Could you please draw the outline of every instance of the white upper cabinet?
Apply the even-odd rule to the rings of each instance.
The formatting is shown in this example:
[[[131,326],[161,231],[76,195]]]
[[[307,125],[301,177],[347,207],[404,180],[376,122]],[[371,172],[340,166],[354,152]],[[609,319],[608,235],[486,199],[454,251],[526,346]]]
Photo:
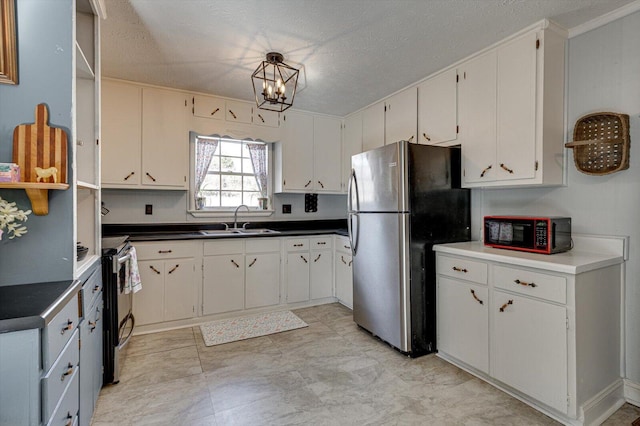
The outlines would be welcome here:
[[[418,87],[418,143],[430,145],[450,145],[457,144],[457,69],[451,69],[421,83]]]
[[[253,113],[253,117],[252,121],[255,126],[279,127],[279,113],[274,111],[258,109],[256,105],[253,105],[252,109]]]
[[[460,65],[458,91],[459,125],[459,140],[462,146],[463,164],[463,185],[467,187],[492,186],[559,185],[563,182],[564,128],[564,59],[566,32],[545,21],[542,25],[502,44],[485,54]]]
[[[362,152],[362,136],[363,132],[362,125],[362,113],[360,112],[347,117],[344,121],[342,147],[342,192],[345,193],[348,191],[348,185],[351,173],[351,157],[354,155]]]
[[[225,117],[228,122],[233,122],[249,124],[252,122],[252,104],[247,102],[234,101],[226,100],[226,108]]]
[[[385,140],[385,105],[383,101],[381,101],[369,107],[362,111],[362,152],[367,151],[379,147],[384,146]]]
[[[385,103],[385,144],[394,143],[403,140],[416,143],[417,117],[417,87],[412,87],[396,94],[388,98]]]
[[[198,95],[192,96],[193,112],[193,116],[215,120],[224,120],[226,111],[224,99],[212,96]]]
[[[187,181],[189,162],[189,140],[187,124],[188,102],[186,93],[145,87],[143,91],[142,114],[142,185],[165,187],[173,187],[177,189],[187,189],[188,185]]]
[[[341,176],[341,120],[336,118],[317,116],[314,119],[314,130],[313,134],[314,146],[314,190],[319,193],[326,192],[339,193],[342,189],[341,185],[342,181]]]
[[[142,112],[142,87],[103,79],[102,86],[102,164],[101,171],[103,187],[118,187],[139,186],[141,181],[141,150],[142,124],[141,120]]]

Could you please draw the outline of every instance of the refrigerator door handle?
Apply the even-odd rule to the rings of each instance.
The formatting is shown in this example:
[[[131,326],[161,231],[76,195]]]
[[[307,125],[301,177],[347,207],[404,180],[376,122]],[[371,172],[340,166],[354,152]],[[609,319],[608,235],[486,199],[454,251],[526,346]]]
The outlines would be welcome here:
[[[357,252],[358,235],[354,235],[352,222],[354,217],[356,218],[356,230],[360,229],[359,228],[359,217],[357,213],[349,213],[349,218],[347,223],[348,225],[348,230],[349,240],[351,251],[352,256],[355,256]]]
[[[348,189],[347,196],[348,194],[348,211],[350,212],[354,211],[353,206],[353,190],[355,190],[356,202],[356,211],[359,211],[359,196],[358,187],[355,169],[352,169],[349,180]]]

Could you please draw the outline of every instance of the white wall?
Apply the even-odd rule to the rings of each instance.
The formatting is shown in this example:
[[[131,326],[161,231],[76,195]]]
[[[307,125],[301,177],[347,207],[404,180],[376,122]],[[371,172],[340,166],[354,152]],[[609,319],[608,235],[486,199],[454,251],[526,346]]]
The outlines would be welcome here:
[[[104,189],[102,193],[102,200],[109,213],[102,217],[102,223],[107,224],[130,223],[175,223],[198,222],[215,223],[233,220],[233,215],[221,218],[195,218],[186,212],[187,208],[188,193],[184,191],[112,190]],[[318,211],[314,213],[304,213],[304,194],[277,194],[273,197],[275,213],[268,217],[255,217],[254,222],[271,221],[338,219],[346,219],[346,195],[318,195]],[[292,214],[282,214],[282,204],[292,204]],[[153,215],[145,215],[145,204],[153,204]]]
[[[601,111],[611,111],[629,114],[631,127],[630,169],[607,176],[591,176],[578,172],[573,163],[573,153],[569,151],[568,187],[559,188],[531,189],[473,190],[473,238],[480,238],[480,223],[482,216],[490,214],[535,214],[572,216],[573,232],[612,235],[627,235],[631,236],[630,249],[630,258],[626,265],[626,362],[627,378],[640,384],[640,251],[638,244],[640,237],[640,118],[640,11],[569,40],[568,77],[568,118],[567,139],[571,140],[574,125],[577,119],[586,114]]]

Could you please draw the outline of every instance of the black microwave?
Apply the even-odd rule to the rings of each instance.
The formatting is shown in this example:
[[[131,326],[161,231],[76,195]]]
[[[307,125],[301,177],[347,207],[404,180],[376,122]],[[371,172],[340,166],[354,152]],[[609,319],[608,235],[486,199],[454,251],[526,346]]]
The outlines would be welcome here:
[[[571,229],[571,217],[536,217],[514,216],[484,216],[484,245],[493,247],[537,253],[550,254],[564,252],[570,250],[572,246]]]

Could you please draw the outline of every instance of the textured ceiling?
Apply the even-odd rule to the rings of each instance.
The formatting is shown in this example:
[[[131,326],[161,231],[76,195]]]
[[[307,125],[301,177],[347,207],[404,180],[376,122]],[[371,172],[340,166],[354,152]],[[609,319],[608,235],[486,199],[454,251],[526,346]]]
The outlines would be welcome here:
[[[250,76],[268,51],[283,52],[286,63],[303,68],[301,75],[303,89],[296,94],[293,108],[344,116],[459,60],[543,18],[548,18],[569,29],[632,2],[634,0],[110,0],[106,3],[108,17],[102,25],[102,71],[105,76],[247,100],[254,99]]]

